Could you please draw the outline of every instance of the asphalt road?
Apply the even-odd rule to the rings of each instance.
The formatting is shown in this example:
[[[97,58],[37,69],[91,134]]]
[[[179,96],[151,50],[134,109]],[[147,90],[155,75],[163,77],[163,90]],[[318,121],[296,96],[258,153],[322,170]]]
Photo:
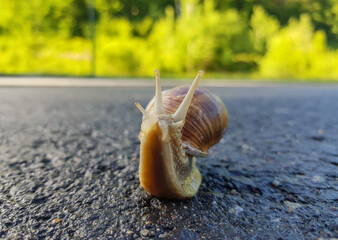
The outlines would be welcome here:
[[[149,87],[129,88],[0,88],[0,239],[135,239],[139,238],[200,239],[326,239],[338,237],[338,85],[285,85],[281,87],[245,87],[209,88],[223,99],[229,111],[229,130],[219,144],[211,149],[208,159],[198,159],[198,165],[203,178],[200,190],[193,199],[181,201],[164,200],[151,197],[139,186],[138,175],[139,142],[137,138],[142,116],[133,104],[137,99],[144,107],[153,95],[153,89]]]

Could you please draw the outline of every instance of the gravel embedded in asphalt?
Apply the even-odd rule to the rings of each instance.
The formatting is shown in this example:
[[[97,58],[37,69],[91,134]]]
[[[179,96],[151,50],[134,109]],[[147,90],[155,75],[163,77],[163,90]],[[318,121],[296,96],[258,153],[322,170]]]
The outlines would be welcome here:
[[[153,95],[154,88],[0,88],[0,238],[15,239],[89,239],[93,238],[106,239],[162,238],[177,239],[310,239],[338,237],[337,215],[338,211],[338,85],[286,85],[282,87],[209,88],[223,99],[229,111],[229,129],[219,144],[210,149],[210,155],[207,159],[198,158],[198,165],[203,177],[201,188],[196,196],[189,200],[178,201],[153,198],[139,186],[138,173],[139,143],[137,138],[142,116],[133,103],[139,100],[144,107]]]

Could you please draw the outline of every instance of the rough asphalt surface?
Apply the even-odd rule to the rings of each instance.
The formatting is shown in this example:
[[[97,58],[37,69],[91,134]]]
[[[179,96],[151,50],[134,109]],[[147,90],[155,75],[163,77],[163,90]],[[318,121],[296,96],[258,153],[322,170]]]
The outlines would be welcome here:
[[[198,159],[198,165],[203,177],[201,188],[197,195],[190,200],[178,201],[158,199],[147,194],[139,185],[138,174],[139,142],[137,137],[141,121],[141,114],[133,104],[137,99],[144,107],[153,95],[153,88],[0,88],[0,239],[126,239],[149,238],[186,239],[324,239],[338,237],[338,86],[311,86],[287,85],[283,87],[219,88],[209,89],[223,98],[229,112],[229,130],[219,144],[210,149],[210,156],[206,159]]]

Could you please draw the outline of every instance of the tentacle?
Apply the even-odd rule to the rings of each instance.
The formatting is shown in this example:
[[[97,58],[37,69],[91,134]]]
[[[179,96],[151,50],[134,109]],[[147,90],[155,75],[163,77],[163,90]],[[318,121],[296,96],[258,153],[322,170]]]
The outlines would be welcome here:
[[[135,105],[140,111],[143,115],[144,117],[148,116],[148,114],[145,109],[141,106],[139,102],[135,102]]]
[[[164,113],[164,111],[162,99],[162,94],[160,78],[160,74],[158,69],[154,70],[156,77],[156,83],[155,100],[155,114],[160,114]]]
[[[199,82],[199,81],[204,74],[204,71],[202,70],[201,69],[193,82],[190,87],[184,99],[181,104],[173,115],[173,118],[175,122],[181,121],[185,119],[187,113],[192,99],[195,91]]]

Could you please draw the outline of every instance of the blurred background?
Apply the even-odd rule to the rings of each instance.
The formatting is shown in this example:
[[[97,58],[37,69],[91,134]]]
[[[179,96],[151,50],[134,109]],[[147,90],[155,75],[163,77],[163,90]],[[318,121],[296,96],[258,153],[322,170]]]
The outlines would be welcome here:
[[[199,69],[207,70],[209,78],[231,78],[338,81],[338,0],[332,0],[164,0],[160,1],[132,0],[0,0],[0,75],[37,75],[119,77],[151,77],[155,68],[160,69],[162,76],[177,78],[194,76]]]

